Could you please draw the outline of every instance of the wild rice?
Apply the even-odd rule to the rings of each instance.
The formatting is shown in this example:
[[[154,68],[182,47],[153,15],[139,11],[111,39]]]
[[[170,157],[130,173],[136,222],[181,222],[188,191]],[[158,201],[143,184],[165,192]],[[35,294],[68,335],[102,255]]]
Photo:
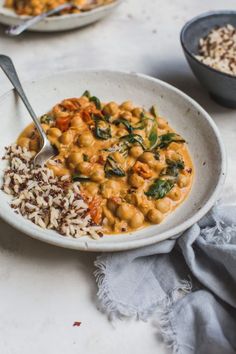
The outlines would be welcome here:
[[[79,182],[71,183],[68,176],[58,177],[54,177],[53,172],[48,168],[34,167],[32,159],[34,154],[16,145],[6,148],[6,153],[3,159],[8,160],[8,166],[4,173],[2,189],[4,192],[12,196],[11,206],[15,211],[42,228],[54,230],[63,235],[78,238],[82,236],[88,235],[95,239],[99,239],[102,235],[100,226],[94,224],[90,216],[87,204],[83,200],[80,193]]]
[[[196,55],[196,58],[205,64],[215,69],[236,76],[236,28],[229,24],[228,25],[221,27],[213,29],[205,38],[201,38],[199,42],[199,55]]]

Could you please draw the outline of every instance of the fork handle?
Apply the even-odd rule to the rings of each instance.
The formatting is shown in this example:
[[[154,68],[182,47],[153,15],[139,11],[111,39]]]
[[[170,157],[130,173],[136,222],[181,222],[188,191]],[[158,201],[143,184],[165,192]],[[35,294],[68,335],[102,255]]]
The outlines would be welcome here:
[[[45,18],[63,10],[72,8],[75,5],[71,4],[63,4],[53,9],[43,13],[39,15],[29,19],[18,25],[9,27],[6,31],[6,34],[13,36],[16,36],[20,34],[29,28],[43,20]]]
[[[8,78],[19,95],[33,120],[43,140],[47,139],[46,135],[44,132],[36,115],[26,96],[19,79],[13,63],[11,59],[8,57],[4,55],[0,55],[0,66]]]

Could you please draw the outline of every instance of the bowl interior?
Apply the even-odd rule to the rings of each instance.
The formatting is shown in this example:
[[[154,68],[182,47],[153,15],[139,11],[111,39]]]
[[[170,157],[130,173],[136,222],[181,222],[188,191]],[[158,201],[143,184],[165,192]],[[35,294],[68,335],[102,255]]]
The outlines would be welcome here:
[[[171,126],[186,139],[195,167],[195,177],[193,187],[188,199],[160,225],[152,226],[131,234],[104,237],[98,241],[92,240],[86,237],[79,239],[66,238],[51,231],[45,231],[20,216],[15,214],[9,206],[7,196],[0,190],[0,216],[13,226],[30,235],[41,240],[61,246],[83,250],[102,251],[113,251],[134,248],[160,241],[182,232],[203,216],[208,211],[215,201],[224,181],[225,167],[224,150],[215,124],[204,110],[190,98],[171,86],[161,81],[140,75],[105,71],[84,71],[67,73],[25,84],[25,89],[37,114],[40,115],[48,111],[54,104],[67,97],[79,96],[87,89],[104,101],[113,100],[119,102],[130,99],[137,105],[142,105],[147,108],[156,103],[161,115],[167,118]],[[0,156],[4,154],[4,147],[14,142],[21,131],[30,121],[29,116],[20,100],[14,92],[11,91],[0,98],[1,129],[3,133],[0,142]],[[5,164],[1,160],[0,165],[0,178],[1,178]]]
[[[184,45],[189,52],[193,54],[198,54],[198,47],[200,38],[207,36],[210,31],[214,28],[218,26],[222,26],[230,24],[236,27],[236,11],[225,11],[215,12],[216,11],[201,15],[189,21],[185,26],[182,32],[182,41]]]

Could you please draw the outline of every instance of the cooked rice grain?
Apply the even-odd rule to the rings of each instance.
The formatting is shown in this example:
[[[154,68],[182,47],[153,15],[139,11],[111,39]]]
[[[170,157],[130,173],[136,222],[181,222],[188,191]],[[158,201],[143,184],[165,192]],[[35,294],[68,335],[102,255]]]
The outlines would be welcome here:
[[[6,153],[4,159],[8,161],[8,166],[4,173],[2,189],[4,192],[12,196],[11,206],[15,211],[39,226],[44,229],[52,229],[63,235],[78,238],[82,236],[88,235],[95,239],[99,239],[102,235],[100,226],[94,224],[89,214],[88,206],[83,200],[80,193],[79,183],[70,183],[69,176],[55,177],[50,169],[45,167],[34,167],[33,162],[34,154],[25,149],[16,145],[12,145],[6,149]]]
[[[205,38],[201,38],[199,42],[199,54],[195,57],[203,63],[215,69],[232,75],[236,75],[236,28],[229,24],[228,25],[221,27],[213,29]]]

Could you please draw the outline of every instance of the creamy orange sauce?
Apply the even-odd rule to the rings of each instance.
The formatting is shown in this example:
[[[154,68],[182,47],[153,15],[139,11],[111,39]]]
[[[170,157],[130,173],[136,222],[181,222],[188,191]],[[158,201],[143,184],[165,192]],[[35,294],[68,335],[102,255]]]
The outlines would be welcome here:
[[[154,224],[159,224],[186,199],[191,189],[193,178],[193,166],[187,146],[183,139],[171,128],[166,120],[159,116],[154,107],[149,111],[136,107],[129,101],[119,104],[112,102],[105,104],[101,103],[98,99],[90,96],[88,92],[83,97],[67,99],[57,105],[46,115],[41,118],[41,123],[51,143],[57,148],[58,154],[48,165],[57,176],[70,175],[72,180],[80,180],[83,197],[89,205],[91,216],[96,223],[102,224],[104,233],[116,233],[132,231]],[[33,151],[39,151],[39,138],[33,123],[22,132],[17,141],[19,145]]]

